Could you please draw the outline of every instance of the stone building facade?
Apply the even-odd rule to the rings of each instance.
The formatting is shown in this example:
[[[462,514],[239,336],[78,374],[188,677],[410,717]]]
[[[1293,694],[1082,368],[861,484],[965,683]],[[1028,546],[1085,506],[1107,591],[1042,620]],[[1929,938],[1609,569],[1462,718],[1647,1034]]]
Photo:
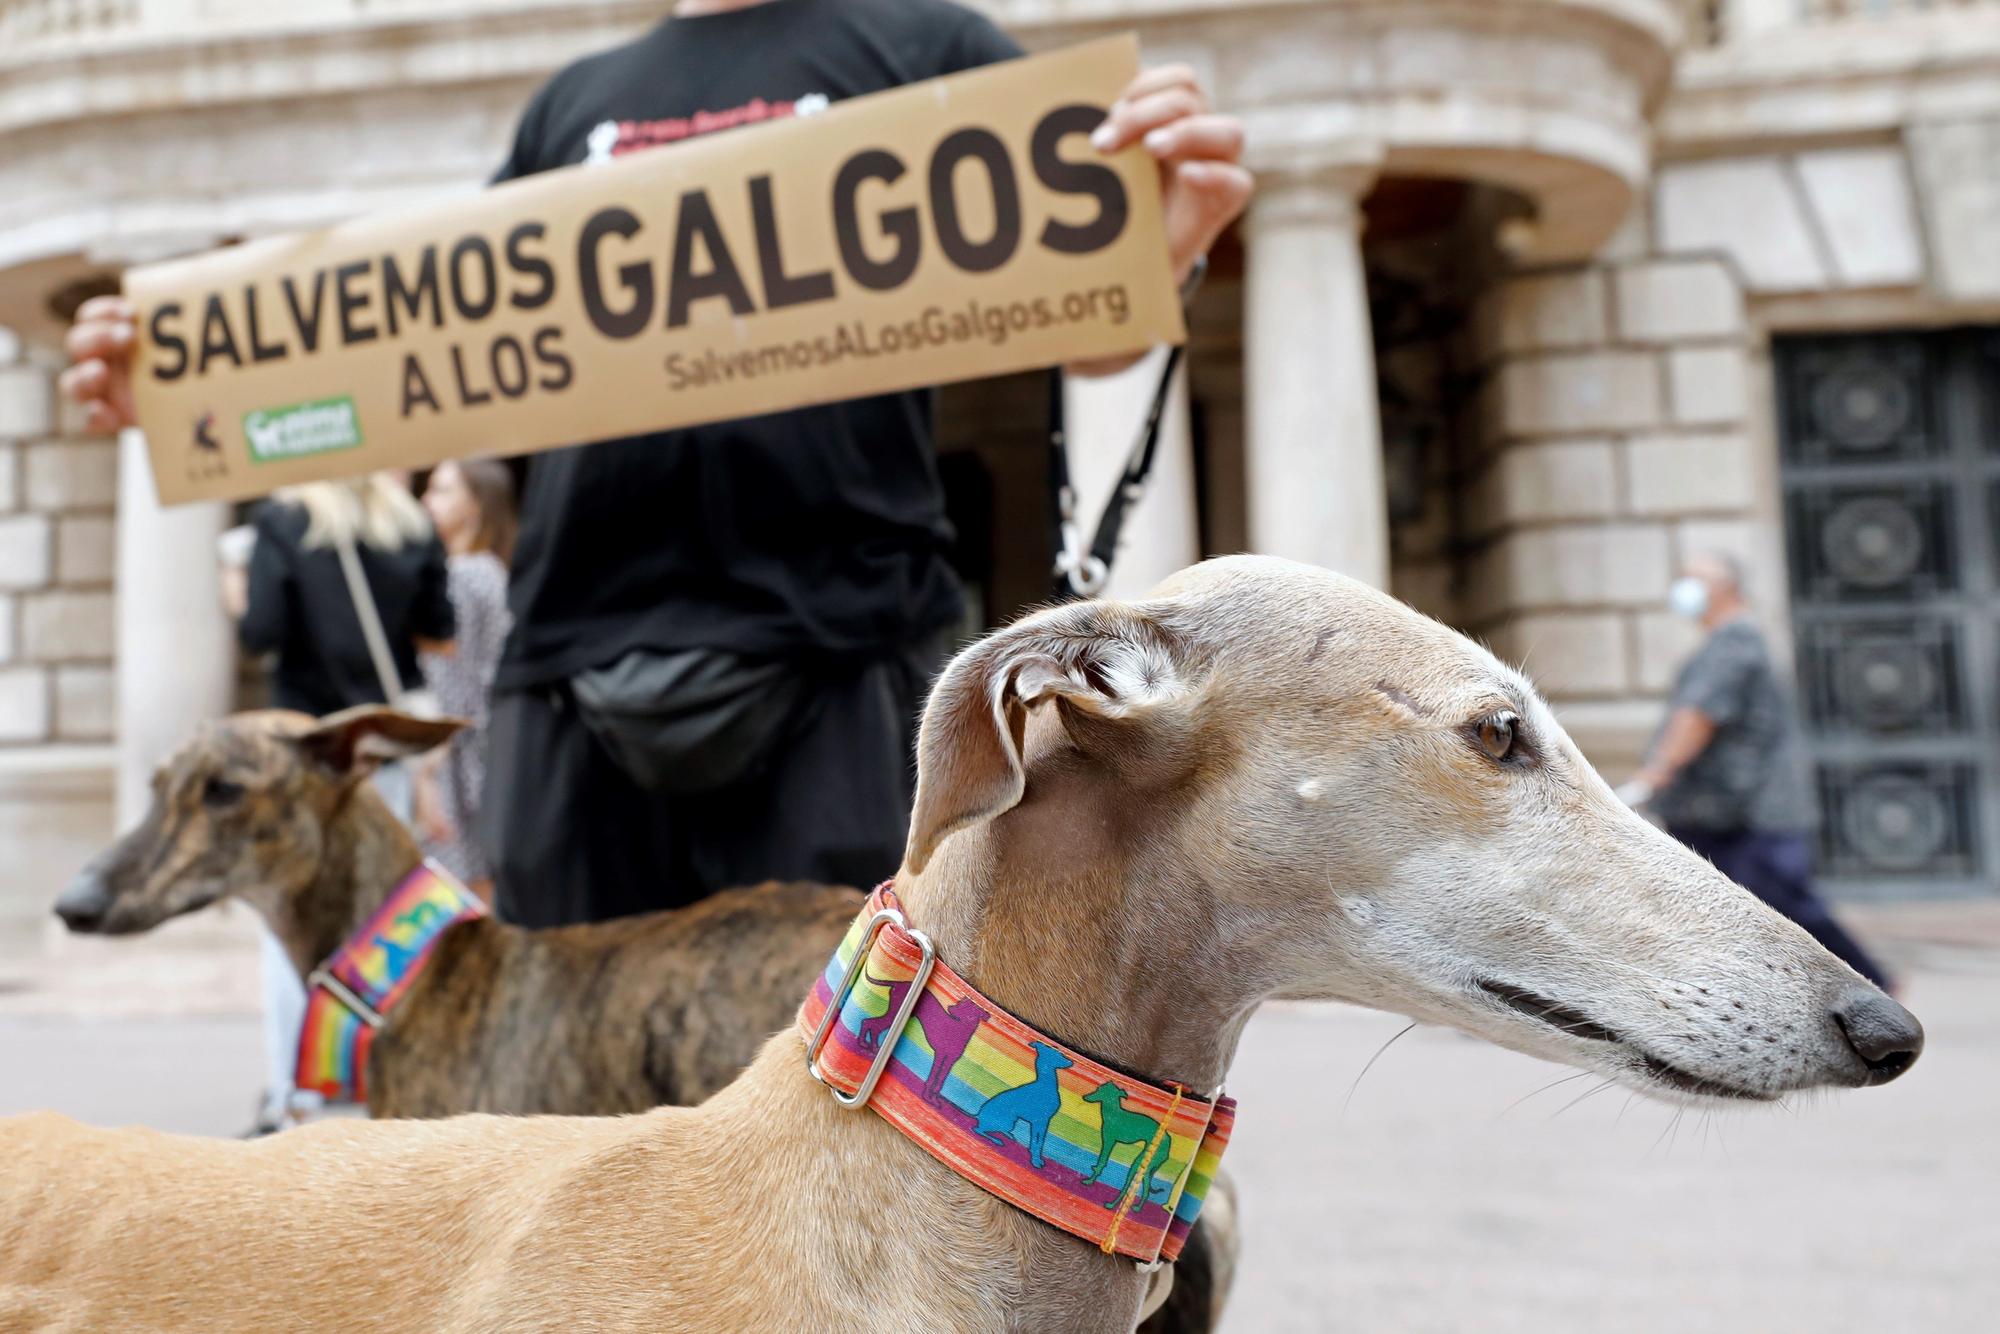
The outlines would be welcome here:
[[[1203,553],[1255,548],[1328,564],[1381,584],[1529,666],[1589,754],[1614,777],[1637,761],[1691,632],[1663,609],[1664,587],[1685,555],[1714,547],[1744,558],[1773,641],[1798,662],[1829,820],[1823,848],[1843,887],[1877,895],[1990,891],[2000,859],[2000,637],[1993,538],[1999,525],[2000,413],[1979,373],[2000,317],[2000,7],[1990,0],[980,0],[1032,48],[1137,27],[1152,59],[1187,59],[1249,127],[1256,202],[1221,248],[1192,316],[1194,351],[1170,419],[1161,478],[1136,518],[1115,587],[1130,590]],[[128,264],[478,187],[527,95],[554,67],[657,21],[665,0],[0,0],[0,752],[0,845],[24,871],[0,891],[0,918],[35,916],[68,869],[140,801],[147,767],[194,722],[236,698],[228,631],[213,600],[213,540],[233,516],[218,507],[158,510],[137,448],[82,436],[50,390],[66,313]],[[947,391],[940,440],[982,619],[999,620],[1045,590],[1041,379],[1027,376]],[[1150,383],[1147,369],[1067,391],[1086,499],[1105,493]]]

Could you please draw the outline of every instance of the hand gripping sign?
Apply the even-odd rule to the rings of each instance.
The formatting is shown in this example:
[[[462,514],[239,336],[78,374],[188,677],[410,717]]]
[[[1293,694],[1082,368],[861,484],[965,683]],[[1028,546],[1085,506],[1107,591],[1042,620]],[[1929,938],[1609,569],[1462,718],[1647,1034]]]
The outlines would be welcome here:
[[[134,391],[162,503],[259,495],[277,486],[482,453],[531,451],[1144,349],[1185,338],[1164,232],[1156,164],[1138,147],[1105,157],[1087,139],[1138,66],[1137,40],[1128,35],[844,102],[815,117],[776,121],[503,185],[476,195],[131,271],[125,289],[140,311]]]

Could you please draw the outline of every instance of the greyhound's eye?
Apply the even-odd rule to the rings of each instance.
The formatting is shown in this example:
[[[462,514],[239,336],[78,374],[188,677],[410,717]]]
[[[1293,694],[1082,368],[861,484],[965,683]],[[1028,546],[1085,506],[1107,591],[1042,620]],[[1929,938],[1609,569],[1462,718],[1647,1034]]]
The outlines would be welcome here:
[[[241,800],[245,793],[243,785],[217,777],[211,777],[206,780],[203,791],[203,803],[212,808],[231,806]]]
[[[1475,734],[1478,745],[1495,762],[1505,762],[1517,757],[1517,742],[1518,716],[1510,712],[1500,712],[1481,719],[1475,726]]]

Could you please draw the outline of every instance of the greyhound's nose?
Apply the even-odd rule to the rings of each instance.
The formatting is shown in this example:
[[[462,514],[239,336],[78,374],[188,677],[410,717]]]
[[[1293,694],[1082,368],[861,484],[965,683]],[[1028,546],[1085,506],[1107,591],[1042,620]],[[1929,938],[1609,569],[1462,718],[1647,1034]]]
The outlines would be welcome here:
[[[1924,1031],[1919,1021],[1904,1006],[1874,988],[1856,986],[1844,993],[1833,1007],[1833,1019],[1847,1042],[1867,1067],[1866,1085],[1882,1084],[1901,1076],[1916,1060],[1924,1046]]]
[[[72,932],[92,933],[100,926],[111,903],[111,895],[107,883],[101,876],[88,872],[78,876],[58,898],[54,910]]]

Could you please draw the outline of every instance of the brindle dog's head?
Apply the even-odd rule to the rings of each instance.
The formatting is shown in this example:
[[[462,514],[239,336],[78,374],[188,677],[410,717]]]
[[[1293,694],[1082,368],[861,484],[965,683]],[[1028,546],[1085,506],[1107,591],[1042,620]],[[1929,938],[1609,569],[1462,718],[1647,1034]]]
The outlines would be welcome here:
[[[374,800],[359,787],[380,762],[422,752],[452,736],[463,724],[455,720],[423,720],[382,707],[364,706],[319,719],[286,711],[249,712],[206,724],[153,774],[151,804],[140,824],[87,864],[54,907],[71,931],[100,934],[134,934],[232,895],[259,894],[283,897],[303,891],[319,875],[331,823],[354,800]]]

